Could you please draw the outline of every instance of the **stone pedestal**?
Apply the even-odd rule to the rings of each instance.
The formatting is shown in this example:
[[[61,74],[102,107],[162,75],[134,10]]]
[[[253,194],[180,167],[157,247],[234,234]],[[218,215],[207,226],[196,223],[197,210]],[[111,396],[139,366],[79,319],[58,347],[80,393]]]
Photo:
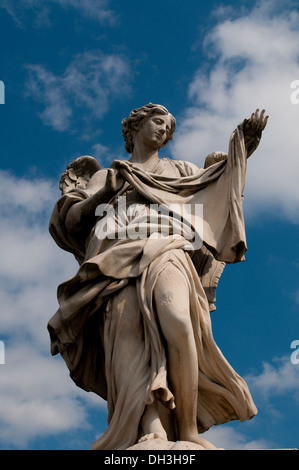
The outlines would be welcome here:
[[[225,450],[220,448],[217,448],[207,441],[204,441],[209,448],[205,447],[201,445],[186,441],[179,441],[175,442],[171,441],[167,441],[159,438],[154,438],[156,439],[151,439],[140,442],[128,448],[127,450],[140,450],[144,451],[153,450],[169,450],[174,451],[207,450]]]

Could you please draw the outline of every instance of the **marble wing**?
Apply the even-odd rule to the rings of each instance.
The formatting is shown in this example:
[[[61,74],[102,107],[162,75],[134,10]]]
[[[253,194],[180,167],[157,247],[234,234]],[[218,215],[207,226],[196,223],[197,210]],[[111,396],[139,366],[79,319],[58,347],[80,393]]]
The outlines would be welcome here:
[[[85,189],[92,176],[102,168],[99,163],[94,157],[88,156],[81,156],[69,164],[60,179],[59,185],[62,195],[63,195],[76,188],[81,189]]]
[[[205,159],[204,167],[205,169],[212,165],[212,164],[217,163],[226,159],[229,156],[225,153],[220,151],[215,151],[207,156]]]

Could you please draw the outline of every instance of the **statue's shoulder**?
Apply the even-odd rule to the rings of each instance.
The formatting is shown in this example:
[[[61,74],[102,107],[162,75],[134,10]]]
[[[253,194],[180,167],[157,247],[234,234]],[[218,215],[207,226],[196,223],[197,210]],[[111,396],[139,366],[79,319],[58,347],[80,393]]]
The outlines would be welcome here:
[[[168,158],[167,160],[169,160],[170,164],[176,167],[179,171],[182,177],[183,176],[190,176],[196,174],[200,170],[198,166],[195,164],[191,162],[183,160],[177,160]]]
[[[202,169],[194,163],[189,161],[184,160],[180,160],[168,159],[172,164],[178,168],[181,173],[181,176],[191,176],[196,174],[200,171],[202,171]],[[228,154],[221,151],[215,151],[207,156],[204,161],[204,165],[203,168],[206,169],[215,163],[219,163],[227,159]]]

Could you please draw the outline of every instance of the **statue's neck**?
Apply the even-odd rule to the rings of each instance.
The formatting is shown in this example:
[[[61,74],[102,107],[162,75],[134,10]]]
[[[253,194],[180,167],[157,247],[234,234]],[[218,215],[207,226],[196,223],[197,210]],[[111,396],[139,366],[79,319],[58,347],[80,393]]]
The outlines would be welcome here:
[[[150,149],[144,146],[139,146],[135,147],[134,145],[134,149],[131,157],[129,160],[130,162],[142,167],[147,167],[151,166],[157,162],[159,158],[157,149]]]

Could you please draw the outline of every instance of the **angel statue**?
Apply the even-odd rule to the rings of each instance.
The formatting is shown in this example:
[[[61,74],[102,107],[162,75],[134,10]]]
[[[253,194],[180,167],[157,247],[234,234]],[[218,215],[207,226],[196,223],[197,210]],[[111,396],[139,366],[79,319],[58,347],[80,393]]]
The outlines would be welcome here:
[[[108,414],[108,428],[90,448],[97,450],[127,449],[140,442],[157,438],[168,441],[189,441],[207,449],[216,448],[200,435],[212,426],[238,419],[242,421],[252,418],[257,411],[246,383],[229,364],[213,339],[210,314],[215,308],[217,284],[226,264],[242,261],[247,248],[242,207],[247,159],[259,144],[268,116],[258,110],[236,127],[230,138],[228,153],[216,152],[206,157],[204,169],[186,161],[159,157],[159,150],[172,139],[177,122],[164,106],[150,103],[132,111],[122,122],[122,131],[129,160],[114,160],[110,167],[103,170],[93,157],[83,156],[71,163],[61,177],[60,186],[62,193],[52,212],[49,230],[57,245],[75,256],[79,265],[77,273],[58,287],[58,310],[48,322],[52,355],[61,354],[76,385],[107,400]],[[202,207],[195,218],[184,216],[184,207]],[[199,219],[200,236],[195,243],[195,223]]]

